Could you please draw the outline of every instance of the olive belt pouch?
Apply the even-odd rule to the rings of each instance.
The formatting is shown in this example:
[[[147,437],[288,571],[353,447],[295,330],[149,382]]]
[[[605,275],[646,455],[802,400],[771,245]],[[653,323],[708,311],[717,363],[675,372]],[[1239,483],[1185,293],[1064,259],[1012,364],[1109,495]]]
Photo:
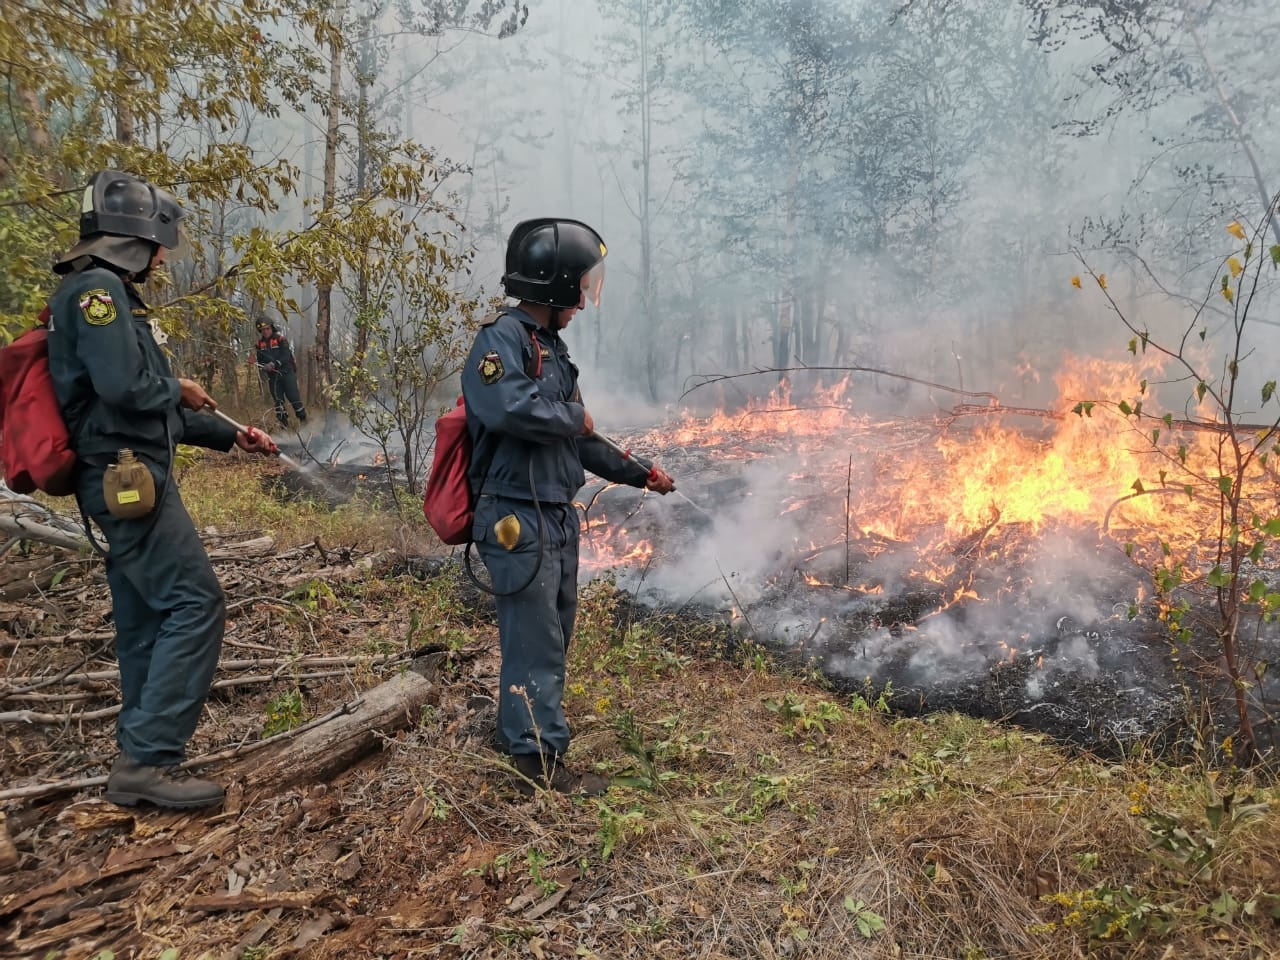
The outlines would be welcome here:
[[[134,519],[147,516],[155,508],[156,496],[154,479],[146,464],[138,460],[130,449],[120,449],[116,463],[107,467],[103,477],[103,490],[107,509],[114,516],[124,519]]]

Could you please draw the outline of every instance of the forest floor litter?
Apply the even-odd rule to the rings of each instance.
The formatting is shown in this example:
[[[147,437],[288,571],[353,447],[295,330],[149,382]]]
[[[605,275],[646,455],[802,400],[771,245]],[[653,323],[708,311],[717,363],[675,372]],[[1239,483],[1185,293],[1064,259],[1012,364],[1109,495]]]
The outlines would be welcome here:
[[[1280,890],[1280,826],[1252,772],[1170,773],[1138,756],[1121,764],[1063,750],[1043,735],[950,714],[895,719],[881,702],[833,690],[821,677],[773,663],[766,651],[735,640],[725,624],[643,611],[605,577],[585,587],[566,691],[575,762],[612,776],[615,786],[599,799],[520,795],[506,761],[491,748],[499,657],[490,604],[459,576],[456,562],[386,550],[277,540],[261,529],[204,530],[229,602],[222,667],[190,754],[230,789],[222,809],[182,814],[110,806],[100,787],[112,758],[115,687],[107,590],[99,561],[41,545],[9,559],[0,607],[0,698],[5,776],[0,795],[14,861],[0,875],[0,957],[114,958],[439,957],[956,958],[1117,956],[1262,958],[1280,951],[1274,894]],[[259,743],[278,751],[358,712],[361,702],[422,664],[419,702],[344,772],[271,790],[227,772],[252,769]],[[1168,812],[1221,806],[1236,797],[1228,831],[1185,819],[1188,835],[1218,842],[1211,873],[1152,858],[1154,823]],[[1252,909],[1221,909],[1224,893]]]

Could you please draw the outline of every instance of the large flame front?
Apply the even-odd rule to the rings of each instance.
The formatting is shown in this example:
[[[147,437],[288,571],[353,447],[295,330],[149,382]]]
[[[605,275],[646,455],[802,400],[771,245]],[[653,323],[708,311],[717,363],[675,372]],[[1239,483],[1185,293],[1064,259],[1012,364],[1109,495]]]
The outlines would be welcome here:
[[[767,400],[734,413],[687,419],[633,440],[637,449],[705,454],[719,470],[728,462],[774,458],[787,469],[820,472],[826,503],[821,526],[857,537],[916,543],[924,554],[933,553],[934,577],[942,583],[964,538],[1011,533],[1031,537],[1050,524],[1100,532],[1119,540],[1136,539],[1138,551],[1162,545],[1189,555],[1197,543],[1217,536],[1219,504],[1204,481],[1223,474],[1218,432],[1184,431],[1176,437],[1158,419],[1123,416],[1115,409],[1122,401],[1133,410],[1143,398],[1132,365],[1080,360],[1057,377],[1058,400],[1033,420],[992,407],[965,411],[984,420],[975,427],[970,416],[884,420],[856,415],[857,395],[848,379],[797,404],[783,385]],[[641,548],[624,532],[596,516],[585,560],[590,569],[609,565]],[[1270,497],[1251,508],[1265,515],[1277,515]],[[779,516],[803,505],[785,500],[778,505]],[[1077,411],[1077,403],[1092,400],[1110,400]],[[1145,383],[1155,371],[1140,371]]]

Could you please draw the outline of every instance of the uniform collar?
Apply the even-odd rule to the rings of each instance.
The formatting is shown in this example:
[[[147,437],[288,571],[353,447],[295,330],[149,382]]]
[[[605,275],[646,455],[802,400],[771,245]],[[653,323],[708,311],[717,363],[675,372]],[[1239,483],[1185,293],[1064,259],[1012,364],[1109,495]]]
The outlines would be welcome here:
[[[560,341],[559,331],[541,326],[529,315],[518,307],[504,307],[506,313],[513,315],[518,320],[529,330],[535,334],[544,334],[554,342]]]

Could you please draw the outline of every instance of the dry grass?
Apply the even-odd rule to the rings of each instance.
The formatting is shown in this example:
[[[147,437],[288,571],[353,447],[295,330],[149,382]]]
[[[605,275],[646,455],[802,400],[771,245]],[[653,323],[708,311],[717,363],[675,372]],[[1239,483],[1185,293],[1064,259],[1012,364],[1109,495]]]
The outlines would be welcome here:
[[[409,554],[425,550],[430,536],[421,523],[421,504],[402,502],[399,515],[391,504],[354,501],[334,509],[320,499],[281,501],[266,488],[285,468],[277,462],[236,452],[230,455],[206,454],[179,474],[182,496],[198,528],[213,526],[224,533],[237,530],[268,533],[284,548],[320,540],[325,546],[344,545],[369,550],[397,548]]]
[[[1070,957],[1093,951],[1126,956],[1274,956],[1280,947],[1273,920],[1207,919],[1195,915],[1225,891],[1266,911],[1258,891],[1280,892],[1274,870],[1280,846],[1277,815],[1269,811],[1232,834],[1207,829],[1202,808],[1218,794],[1211,782],[1191,772],[1138,763],[1116,766],[1069,756],[1034,735],[954,716],[898,721],[814,684],[750,666],[680,661],[681,638],[612,637],[603,627],[584,626],[573,672],[579,691],[570,708],[583,728],[579,743],[606,768],[617,768],[619,746],[632,761],[640,742],[660,785],[653,791],[616,790],[595,808],[602,821],[628,813],[626,835],[601,867],[612,900],[644,904],[643,921],[630,924],[624,956],[985,957]],[[1149,853],[1148,816],[1158,804],[1193,835],[1220,844],[1213,880],[1189,866],[1160,867]],[[1108,905],[1105,888],[1132,888],[1134,904]],[[1179,919],[1172,933],[1156,936],[1161,910]],[[663,941],[681,948],[664,954]]]
[[[1210,828],[1204,812],[1225,794],[1274,797],[1273,790],[1236,771],[1231,786],[1200,769],[1167,767],[1137,757],[1121,765],[1069,754],[1039,735],[952,715],[896,720],[862,698],[837,695],[812,678],[779,671],[751,650],[731,661],[697,654],[715,643],[706,625],[631,621],[620,616],[612,588],[600,584],[585,590],[565,701],[575,732],[574,760],[633,783],[592,801],[543,795],[528,803],[488,789],[502,763],[477,737],[458,738],[456,713],[443,709],[387,760],[414,771],[415,791],[435,796],[439,813],[472,838],[456,882],[484,874],[505,903],[427,937],[409,955],[496,957],[539,955],[541,944],[571,945],[578,956],[741,958],[1063,958],[1089,955],[1163,958],[1280,956],[1273,895],[1280,895],[1280,814],[1272,808],[1239,825]],[[290,518],[298,538],[357,536],[367,542],[396,532],[386,521],[320,512]],[[511,911],[511,890],[553,890],[558,878],[572,878],[575,895],[534,923]],[[1169,816],[1188,839],[1166,860],[1153,854],[1155,815]],[[449,632],[458,612],[440,583],[429,586],[438,632]]]
[[[454,675],[420,725],[333,785],[253,801],[227,823],[235,832],[234,859],[328,895],[324,912],[340,918],[326,935],[291,949],[311,914],[287,913],[270,922],[256,951],[226,952],[265,920],[256,912],[187,918],[168,913],[145,930],[148,943],[178,947],[180,957],[219,956],[522,958],[808,958],[956,958],[1268,958],[1280,956],[1280,930],[1271,916],[1280,894],[1280,812],[1249,807],[1246,798],[1275,801],[1276,790],[1254,773],[1166,766],[1138,756],[1119,764],[1073,754],[1016,728],[950,715],[897,719],[868,699],[835,693],[816,678],[779,668],[758,650],[715,657],[725,627],[677,620],[633,620],[606,583],[584,590],[565,703],[576,735],[570,760],[611,774],[617,783],[603,798],[521,797],[512,786],[474,702],[496,684],[495,628],[447,576],[424,582],[382,570],[364,582],[336,583],[326,621],[359,618],[363,638],[408,647],[432,640],[460,651]],[[200,526],[270,531],[283,544],[313,542],[378,550],[411,539],[393,518],[272,501],[258,486],[261,463],[208,461],[187,472],[183,494]],[[222,890],[229,863],[213,862],[191,893]],[[1221,811],[1228,795],[1236,812],[1212,827],[1205,810]],[[154,957],[156,947],[116,956]]]

